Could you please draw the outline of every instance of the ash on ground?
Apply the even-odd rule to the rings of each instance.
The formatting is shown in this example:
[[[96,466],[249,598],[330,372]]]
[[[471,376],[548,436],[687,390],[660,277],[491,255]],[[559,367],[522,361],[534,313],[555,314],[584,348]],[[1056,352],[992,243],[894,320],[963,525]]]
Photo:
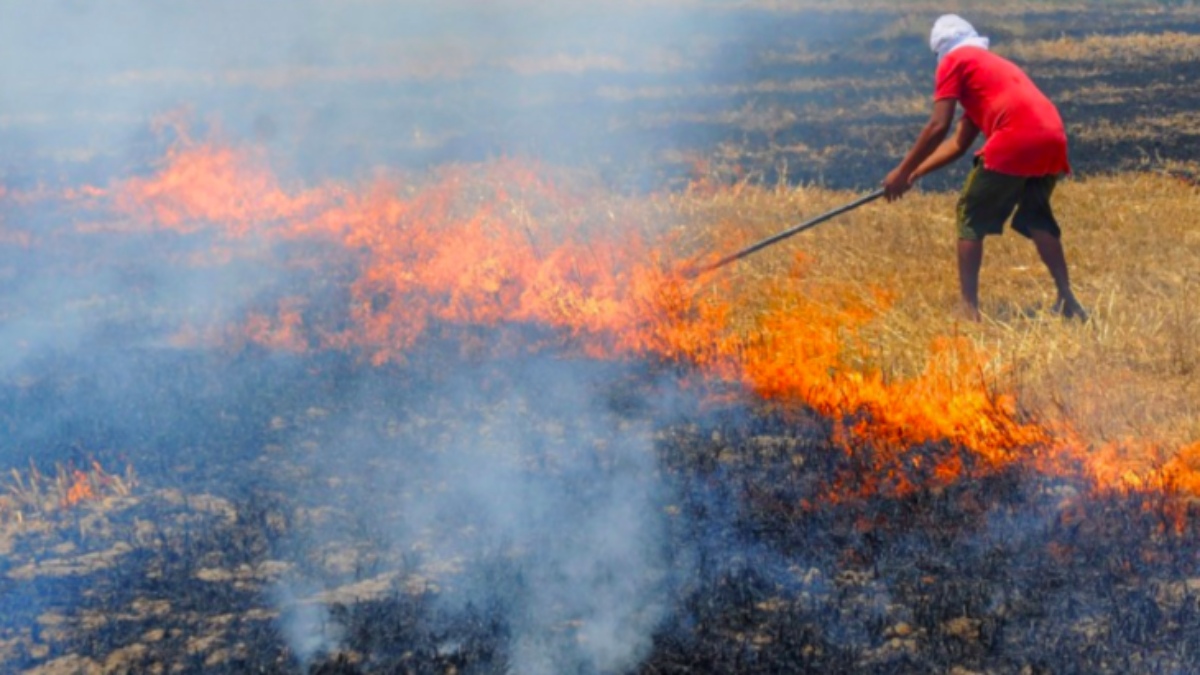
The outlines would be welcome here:
[[[869,470],[865,459],[835,448],[826,422],[811,414],[764,411],[728,392],[714,395],[670,368],[564,359],[489,362],[436,354],[437,367],[362,367],[343,357],[218,356],[169,350],[137,354],[164,404],[137,412],[95,405],[97,393],[114,382],[89,364],[64,362],[2,389],[13,415],[37,405],[78,412],[58,425],[63,445],[100,437],[140,469],[142,485],[129,497],[107,497],[50,515],[5,520],[0,541],[0,660],[6,670],[40,672],[1025,672],[1187,672],[1200,656],[1200,579],[1195,518],[1178,518],[1182,506],[1163,495],[1101,496],[1061,479],[1014,468],[904,495],[830,499],[840,480]],[[932,444],[912,452],[909,470],[918,478],[922,460],[956,450]]]

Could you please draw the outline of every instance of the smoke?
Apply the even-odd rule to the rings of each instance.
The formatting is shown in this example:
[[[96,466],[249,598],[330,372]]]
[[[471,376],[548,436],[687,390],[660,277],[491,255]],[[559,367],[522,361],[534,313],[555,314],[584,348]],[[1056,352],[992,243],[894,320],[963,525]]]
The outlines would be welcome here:
[[[180,261],[213,242],[159,237],[115,238],[82,234],[76,227],[93,219],[118,219],[121,214],[87,214],[55,202],[71,189],[100,186],[152,171],[171,139],[154,130],[166,115],[191,119],[199,137],[218,127],[225,138],[262,147],[287,184],[359,179],[381,168],[417,168],[517,154],[570,162],[608,162],[638,176],[650,160],[639,137],[619,142],[610,130],[624,126],[626,112],[600,106],[599,89],[637,74],[690,69],[687,36],[712,17],[689,3],[543,3],[516,0],[437,3],[424,0],[330,2],[307,0],[276,6],[231,1],[163,3],[123,0],[98,5],[72,0],[0,5],[0,162],[0,311],[0,368],[11,373],[27,358],[92,348],[98,332],[113,336],[114,315],[122,317],[121,338],[143,344],[162,340],[181,324],[222,323],[291,281],[276,267],[249,265],[201,271]]]
[[[405,407],[390,433],[367,434],[352,421],[318,464],[321,476],[331,475],[363,496],[336,524],[301,534],[291,555],[304,558],[324,549],[353,522],[357,528],[376,533],[394,558],[407,560],[407,575],[426,577],[440,589],[437,602],[448,616],[465,616],[484,607],[508,637],[506,656],[514,673],[621,672],[633,667],[649,651],[651,637],[670,611],[671,568],[680,556],[668,550],[666,518],[671,490],[659,467],[648,415],[624,415],[612,406],[611,391],[627,373],[613,365],[538,357],[520,361],[455,367],[442,381],[422,383],[418,402]],[[296,654],[312,654],[322,633],[293,612],[283,625]],[[337,575],[296,579],[280,588],[282,598],[302,595],[291,587],[320,586],[336,595]],[[375,392],[367,389],[352,409],[372,409]]]
[[[210,448],[204,415],[245,415],[247,430],[263,420],[257,399],[272,382],[240,378],[204,356],[194,368],[207,374],[177,381],[155,366],[206,348],[205,340],[176,340],[189,329],[237,323],[251,311],[318,287],[284,268],[262,240],[221,238],[230,222],[200,222],[182,232],[124,229],[131,214],[93,207],[77,188],[109,189],[156,170],[171,139],[156,130],[163,115],[175,110],[238,141],[253,140],[282,172],[280,185],[321,184],[328,178],[351,183],[383,166],[416,168],[516,154],[613,170],[620,185],[656,181],[662,152],[673,148],[672,134],[638,124],[643,113],[608,94],[671,81],[702,85],[716,62],[723,78],[735,80],[744,55],[721,50],[736,25],[704,2],[395,2],[302,0],[284,5],[261,3],[48,0],[0,6],[0,228],[31,238],[27,248],[0,244],[0,374],[7,396],[26,406],[4,414],[12,432],[0,446],[9,465],[23,463],[33,447],[40,463],[59,461],[62,448],[108,451],[129,446],[160,458],[160,476],[138,467],[150,480],[175,480],[172,453]],[[659,466],[649,419],[670,420],[680,399],[672,383],[638,381],[656,396],[644,415],[628,415],[612,394],[631,373],[624,367],[547,356],[510,363],[461,364],[414,385],[399,410],[381,410],[370,385],[351,406],[401,418],[400,427],[383,429],[351,413],[341,420],[341,434],[303,462],[313,475],[342,479],[357,491],[338,520],[302,527],[283,548],[303,572],[274,588],[270,600],[280,611],[279,628],[302,662],[338,648],[341,638],[327,600],[348,582],[344,573],[305,567],[342,538],[348,525],[374,532],[390,558],[383,568],[403,579],[436,583],[444,612],[463,615],[487,606],[505,626],[514,673],[615,672],[635,666],[670,613],[671,588],[687,580],[692,552],[669,549],[673,487]],[[242,189],[216,195],[230,202],[253,201],[261,184],[246,181]],[[49,373],[58,378],[26,397],[16,380]],[[303,497],[342,504],[346,496],[326,483]]]
[[[144,131],[149,121],[166,110],[188,108],[201,120],[220,119],[233,133],[268,144],[297,173],[311,178],[360,174],[379,166],[423,167],[448,161],[475,161],[503,154],[539,154],[562,162],[635,152],[643,142],[638,137],[617,141],[611,130],[625,126],[627,113],[604,105],[599,90],[649,73],[688,72],[705,47],[693,45],[683,36],[712,34],[720,24],[710,11],[678,3],[538,3],[512,0],[496,2],[330,2],[303,0],[280,6],[229,1],[164,3],[124,0],[98,5],[67,0],[6,4],[0,10],[0,83],[8,94],[0,105],[0,164],[11,182],[42,180],[48,167],[90,181],[144,162],[154,146]]]
[[[294,655],[302,663],[309,663],[316,655],[333,652],[342,636],[336,623],[332,621],[327,608],[319,603],[305,600],[294,595],[292,587],[280,585],[274,588],[273,601],[280,610],[279,626]],[[314,589],[302,589],[310,592]]]

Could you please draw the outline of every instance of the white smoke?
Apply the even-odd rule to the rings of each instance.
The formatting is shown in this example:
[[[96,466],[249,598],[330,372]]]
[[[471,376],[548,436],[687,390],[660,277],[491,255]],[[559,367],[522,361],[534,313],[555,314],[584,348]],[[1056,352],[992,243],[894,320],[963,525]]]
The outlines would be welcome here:
[[[0,5],[0,83],[7,94],[0,106],[0,183],[12,192],[50,186],[112,185],[112,180],[151,170],[164,149],[148,130],[163,112],[185,108],[237,139],[260,140],[285,173],[345,179],[405,160],[417,166],[531,149],[618,156],[609,128],[622,122],[597,104],[596,89],[605,79],[694,67],[693,53],[678,43],[702,17],[710,34],[727,30],[711,13],[693,16],[691,3],[617,2],[333,2],[311,0],[275,5],[218,0],[186,2],[48,0]],[[363,445],[358,421],[347,417],[345,439],[325,444],[307,463],[316,474],[345,477],[363,487],[353,518],[382,533],[395,558],[417,551],[427,563],[462,560],[465,570],[438,578],[448,611],[481,599],[502,608],[511,640],[508,656],[517,672],[611,672],[637,664],[666,613],[671,555],[664,545],[666,491],[649,429],[612,410],[589,365],[545,358],[509,374],[502,392],[481,392],[479,372],[446,378],[413,396],[445,409],[412,408],[397,414],[448,421],[437,433],[415,429]],[[100,270],[71,279],[43,272],[27,289],[7,288],[0,299],[27,310],[0,330],[0,374],[7,374],[33,355],[95,351],[98,331],[122,316],[113,349],[157,347],[175,333],[185,308],[218,325],[268,294],[285,294],[288,279],[277,269],[186,273],[151,250],[96,249],[82,237],[80,257]],[[337,648],[328,607],[313,599],[340,582],[315,574],[277,586],[273,600],[281,613],[280,628],[301,661]],[[142,386],[137,355],[119,363],[105,355],[102,366],[129,378],[128,387],[106,387],[117,409],[162,409],[158,388]],[[315,528],[296,535],[296,558],[317,554],[337,533]],[[33,441],[54,435],[61,410],[24,429]],[[505,565],[500,585],[473,572],[473,563]],[[379,457],[404,457],[404,470],[377,471]],[[131,438],[139,429],[139,416],[95,415],[122,420]],[[20,218],[13,227],[47,236],[42,224]],[[69,217],[63,216],[61,240],[75,242]],[[148,279],[134,284],[123,276],[131,269]],[[24,251],[5,250],[0,255],[23,259]],[[192,399],[176,404],[183,417]],[[421,154],[428,144],[445,154]],[[595,145],[574,143],[586,133]]]
[[[329,653],[335,650],[341,637],[340,627],[332,621],[327,608],[319,603],[294,595],[295,588],[285,585],[275,587],[272,600],[280,610],[279,626],[293,653],[300,663],[307,664],[319,655]]]
[[[620,672],[633,667],[649,652],[654,631],[668,615],[670,594],[668,576],[672,553],[665,547],[667,487],[658,467],[650,428],[612,411],[606,397],[607,378],[591,372],[596,366],[546,358],[519,365],[489,365],[490,375],[470,369],[421,393],[426,403],[402,414],[421,423],[376,444],[362,444],[361,429],[351,429],[316,462],[320,473],[329,472],[369,497],[352,517],[388,538],[394,554],[420,552],[419,566],[427,568],[455,560],[462,571],[436,577],[441,607],[452,614],[480,607],[498,608],[510,642],[506,653],[515,673]],[[296,654],[312,653],[321,640],[299,629],[305,625],[293,618],[284,630]],[[339,528],[301,533],[300,558],[327,547]],[[380,470],[380,456],[389,457],[401,470]],[[478,391],[487,380],[492,391]],[[331,583],[310,579],[301,583]]]

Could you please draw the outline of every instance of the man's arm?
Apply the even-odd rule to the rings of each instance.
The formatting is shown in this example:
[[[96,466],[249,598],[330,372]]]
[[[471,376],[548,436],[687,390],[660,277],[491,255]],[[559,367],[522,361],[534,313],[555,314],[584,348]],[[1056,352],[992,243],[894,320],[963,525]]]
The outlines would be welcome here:
[[[944,142],[911,173],[911,181],[915,181],[956,161],[966,154],[980,133],[979,129],[968,117],[962,116],[956,134]]]
[[[952,125],[957,101],[953,99],[943,99],[935,102],[931,117],[918,138],[901,163],[888,175],[883,184],[889,202],[897,199],[911,188],[914,171],[935,152],[945,139]]]

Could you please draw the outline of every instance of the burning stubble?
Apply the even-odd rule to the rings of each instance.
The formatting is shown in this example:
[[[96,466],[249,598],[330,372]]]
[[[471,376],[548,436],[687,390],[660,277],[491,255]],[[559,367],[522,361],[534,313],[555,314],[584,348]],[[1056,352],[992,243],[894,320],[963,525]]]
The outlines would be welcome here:
[[[1015,395],[989,385],[989,355],[967,338],[934,338],[924,373],[895,379],[853,365],[870,359],[863,330],[888,312],[895,296],[871,286],[808,282],[802,263],[789,277],[734,289],[718,279],[684,280],[672,270],[671,239],[635,220],[618,221],[603,201],[590,209],[586,192],[558,186],[543,173],[511,159],[484,166],[450,167],[420,185],[384,177],[363,188],[330,182],[310,188],[286,187],[255,152],[212,140],[197,140],[176,127],[174,140],[155,173],[69,193],[91,212],[124,219],[122,233],[134,242],[169,240],[174,261],[228,276],[229,270],[257,270],[261,284],[235,283],[239,295],[212,293],[217,309],[208,323],[191,324],[194,301],[157,321],[172,344],[233,349],[254,346],[298,354],[346,350],[379,364],[408,362],[426,341],[448,339],[469,352],[526,353],[549,349],[592,358],[639,359],[691,368],[700,379],[736,382],[760,397],[794,407],[809,407],[835,420],[835,442],[867,463],[829,488],[828,499],[883,493],[898,495],[1031,461],[1048,473],[1082,473],[1106,489],[1188,484],[1188,460],[1147,463],[1159,450],[1126,444],[1091,453],[1068,422],[1045,426],[1021,414]],[[904,468],[911,449],[942,440],[970,452],[966,457],[952,451],[910,477]],[[478,327],[529,325],[529,334],[512,333],[507,344],[494,345],[471,337]],[[146,341],[142,314],[130,310],[130,330]],[[76,228],[107,243],[106,229]]]
[[[1171,577],[1191,552],[1170,536],[1196,527],[1187,495],[1200,493],[1200,450],[1123,440],[1095,447],[1066,423],[1043,423],[1000,383],[994,357],[968,336],[887,342],[922,354],[905,373],[872,366],[872,338],[944,329],[887,323],[899,302],[877,270],[898,261],[837,259],[863,273],[822,276],[804,259],[691,283],[673,271],[693,250],[731,250],[754,221],[770,228],[844,195],[696,179],[680,193],[627,198],[555,168],[511,158],[425,170],[429,164],[553,146],[584,128],[603,130],[591,148],[602,165],[624,113],[585,103],[597,72],[636,93],[640,79],[689,72],[712,46],[643,48],[637,35],[603,53],[578,46],[579,17],[542,8],[526,22],[464,10],[493,41],[408,39],[432,26],[454,34],[464,17],[405,2],[380,15],[405,24],[403,39],[380,35],[367,12],[353,20],[368,38],[346,40],[315,4],[282,18],[267,9],[215,5],[230,12],[208,23],[196,7],[163,7],[139,19],[139,3],[120,3],[91,22],[61,20],[98,11],[68,2],[20,9],[3,48],[40,57],[5,59],[4,79],[14,90],[0,123],[9,156],[0,233],[5,281],[0,361],[9,451],[77,454],[136,445],[158,484],[200,489],[215,475],[238,505],[197,498],[223,520],[196,545],[136,526],[139,555],[178,561],[172,583],[203,593],[240,591],[268,604],[277,636],[256,643],[315,666],[374,648],[395,658],[362,667],[466,661],[517,672],[617,671],[723,660],[728,668],[806,664],[823,671],[906,663],[918,635],[936,636],[936,663],[1006,643],[994,627],[1025,611],[1034,590],[1077,605],[1050,570],[1069,569],[1117,608],[1112,626],[1137,643],[1146,595],[1161,590],[1181,627],[1191,626],[1190,581]],[[124,542],[91,559],[143,593],[159,592],[164,572],[121,557]],[[729,121],[772,140],[799,120],[782,108],[738,103]],[[178,114],[144,117],[181,101],[226,118],[232,131],[197,131]],[[696,27],[670,13],[641,18],[638,34],[669,43],[669,33]],[[296,513],[255,522],[254,491],[284,495]],[[1111,580],[1160,559],[1149,590]],[[398,156],[422,170],[345,178]],[[987,588],[975,572],[1000,570],[1019,590]],[[41,604],[40,585],[7,597],[8,606]],[[152,21],[163,30],[147,43],[119,37]],[[113,128],[119,151],[77,132]],[[161,650],[172,658],[205,650],[182,639]],[[786,88],[797,93],[843,88],[837,79]],[[731,419],[710,426],[704,407],[726,404]],[[27,44],[60,24],[67,43]],[[430,85],[473,90],[470,106]],[[1176,368],[1190,368],[1190,342],[1179,341]],[[1074,624],[1048,630],[1078,647]],[[155,616],[189,617],[187,609],[155,606]],[[29,562],[8,575],[27,580],[41,568]],[[861,216],[877,237],[893,224]],[[44,113],[63,99],[76,106],[57,117]],[[22,606],[13,621],[31,623],[39,612]],[[236,644],[204,654],[228,659]],[[140,50],[162,57],[148,70]],[[197,34],[169,46],[192,23]],[[620,34],[628,16],[607,25]]]

